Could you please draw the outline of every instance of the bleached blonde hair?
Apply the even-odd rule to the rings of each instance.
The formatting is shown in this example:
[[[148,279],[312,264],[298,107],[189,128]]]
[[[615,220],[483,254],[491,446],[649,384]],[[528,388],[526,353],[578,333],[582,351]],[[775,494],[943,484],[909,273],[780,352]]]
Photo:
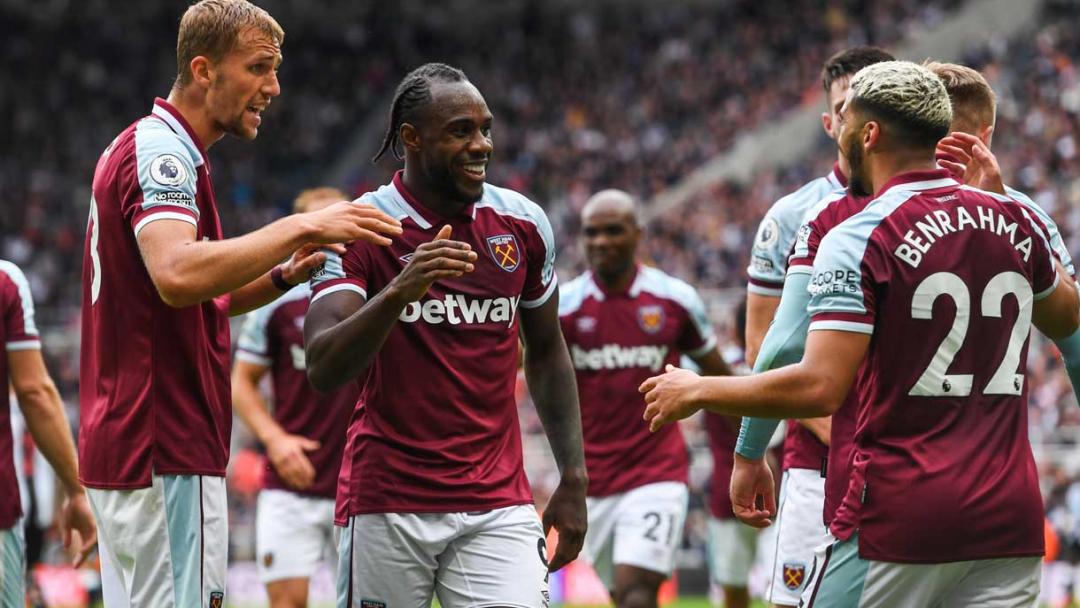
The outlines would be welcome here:
[[[953,114],[949,95],[942,80],[928,68],[909,61],[888,61],[874,64],[862,69],[851,79],[852,105],[869,114],[874,119],[892,125],[890,136],[900,142],[922,146],[933,145],[949,132]]]

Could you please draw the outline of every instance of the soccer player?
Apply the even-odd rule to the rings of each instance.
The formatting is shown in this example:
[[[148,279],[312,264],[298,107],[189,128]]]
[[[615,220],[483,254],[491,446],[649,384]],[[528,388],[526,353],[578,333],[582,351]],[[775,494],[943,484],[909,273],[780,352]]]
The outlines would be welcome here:
[[[282,29],[268,13],[243,0],[204,0],[188,8],[181,20],[177,45],[177,78],[167,100],[156,99],[150,115],[135,122],[114,139],[99,159],[94,176],[83,267],[81,375],[80,476],[97,520],[106,575],[106,594],[112,602],[154,607],[222,605],[224,598],[227,540],[224,480],[232,418],[229,396],[229,316],[260,307],[304,280],[310,269],[325,260],[317,245],[363,239],[385,244],[400,230],[395,221],[376,209],[343,201],[315,213],[292,215],[248,235],[223,240],[206,149],[227,133],[249,140],[257,135],[262,112],[280,92],[276,71],[281,59]]]
[[[404,167],[390,183],[361,198],[402,221],[404,234],[387,249],[354,242],[343,255],[331,255],[312,279],[313,295],[305,326],[308,377],[319,390],[359,380],[362,392],[348,432],[338,488],[337,523],[346,527],[339,539],[338,606],[423,606],[436,594],[442,606],[538,606],[547,604],[547,572],[562,567],[579,553],[586,529],[585,497],[587,484],[574,373],[559,325],[553,235],[542,209],[519,193],[484,183],[492,148],[492,116],[479,90],[456,68],[436,63],[418,67],[399,84],[391,109],[389,129],[378,156],[404,148]],[[524,472],[514,390],[521,332],[525,374],[562,476],[539,521]],[[560,532],[557,548],[547,562],[545,534],[552,525]]]
[[[232,407],[266,449],[269,465],[265,487],[259,494],[256,515],[256,550],[258,571],[267,591],[271,608],[301,608],[307,605],[309,580],[322,558],[336,565],[336,552],[332,540],[336,481],[344,447],[346,429],[359,392],[353,383],[325,395],[313,391],[306,377],[303,338],[303,325],[311,292],[305,282],[269,304],[248,315],[241,334],[232,374]],[[306,190],[295,199],[294,212],[314,212],[347,198],[340,190],[325,187]],[[258,386],[268,371],[271,376],[274,402],[271,416]]]
[[[1003,185],[996,162],[988,147],[993,129],[995,114],[994,93],[978,71],[960,65],[931,62],[925,65],[942,80],[949,95],[953,111],[952,134],[938,143],[939,163],[957,174],[980,183],[972,183],[984,189],[1008,194],[1043,222],[1053,252],[1068,273],[1073,276],[1073,262],[1057,227],[1049,216],[1026,196]],[[807,286],[820,242],[829,231],[863,209],[869,199],[848,194],[828,197],[808,212],[797,244],[790,261],[789,273],[776,322],[770,329],[762,346],[763,357],[794,361],[802,358],[809,318],[808,307],[810,296]],[[825,494],[824,521],[829,525],[847,489],[857,406],[855,397],[850,393],[843,406],[833,414]],[[761,456],[777,421],[746,418],[737,451],[741,457],[736,460],[732,496],[736,503],[748,501],[753,489],[755,475],[765,473],[761,468]],[[1070,353],[1077,338],[1076,334],[1057,343],[1062,353]],[[763,521],[749,517],[747,523],[760,526]],[[979,145],[978,152],[972,152],[972,142]],[[816,563],[824,555],[815,555]],[[962,160],[964,165],[947,158]]]
[[[868,67],[855,76],[841,113],[840,144],[851,164],[851,192],[876,195],[866,208],[832,230],[822,241],[810,280],[812,320],[804,358],[797,364],[748,378],[702,379],[678,369],[646,382],[647,417],[655,428],[704,406],[717,411],[773,417],[818,415],[836,410],[854,385],[858,406],[851,477],[846,495],[830,526],[838,540],[827,550],[823,576],[810,601],[810,606],[1029,606],[1036,600],[1042,543],[1042,506],[1036,470],[1027,437],[1024,361],[1031,322],[1051,338],[1071,335],[1080,325],[1075,284],[1056,265],[1040,223],[1013,199],[961,185],[935,164],[934,146],[948,131],[953,113],[942,81],[926,68],[907,62],[888,62]],[[978,250],[977,260],[963,253]]]
[[[61,399],[44,363],[39,336],[34,320],[34,307],[29,284],[20,269],[11,262],[0,260],[0,337],[5,345],[5,356],[0,359],[0,377],[9,380],[36,446],[52,466],[63,485],[66,495],[59,513],[58,522],[64,545],[74,550],[76,567],[84,561],[96,543],[96,529],[87,496],[78,481],[78,465],[70,428]],[[0,396],[0,606],[25,606],[26,547],[19,489],[13,457],[15,453],[11,426],[9,392],[5,389]]]
[[[774,606],[796,606],[807,579],[815,549],[825,541],[825,529],[822,523],[822,508],[824,497],[824,476],[831,422],[827,418],[792,421],[787,426],[782,463],[781,502],[777,520],[777,545],[767,597]],[[780,199],[770,208],[759,228],[753,249],[747,291],[747,361],[757,373],[791,362],[770,357],[763,359],[758,355],[762,339],[773,320],[784,289],[789,256],[795,244],[798,230],[808,209],[826,196],[843,192],[847,185],[847,160],[839,153],[830,175],[812,181],[793,193]],[[822,69],[822,82],[828,106],[822,117],[823,126],[829,137],[835,140],[839,129],[838,112],[843,103],[852,75],[865,66],[894,59],[885,51],[875,47],[857,46],[831,56]]]
[[[656,607],[659,587],[672,571],[688,507],[688,455],[681,432],[674,426],[652,435],[637,418],[645,407],[636,389],[643,380],[686,354],[707,374],[731,373],[720,355],[705,305],[693,287],[656,269],[640,265],[636,256],[642,231],[634,198],[620,190],[602,190],[588,199],[581,213],[582,235],[589,271],[564,285],[560,291],[559,317],[576,373],[589,482],[588,503],[589,524],[583,552],[611,593],[616,607]]]

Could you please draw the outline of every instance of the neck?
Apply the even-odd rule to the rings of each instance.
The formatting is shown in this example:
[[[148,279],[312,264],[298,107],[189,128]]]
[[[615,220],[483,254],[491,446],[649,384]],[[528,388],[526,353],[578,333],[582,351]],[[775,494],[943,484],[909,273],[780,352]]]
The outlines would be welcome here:
[[[198,89],[192,85],[182,89],[175,87],[171,90],[167,100],[171,105],[177,109],[191,127],[202,146],[207,149],[224,136],[224,131],[218,128],[206,108],[206,92]]]
[[[891,179],[900,174],[912,171],[924,171],[938,169],[932,150],[928,153],[924,151],[907,151],[880,155],[876,154],[866,160],[869,164],[870,178],[873,192],[876,196],[882,187]]]
[[[594,277],[606,291],[615,292],[620,292],[628,290],[634,279],[636,274],[636,263],[631,263],[622,271],[613,275],[604,275],[594,270]]]
[[[426,207],[440,216],[448,218],[456,216],[469,204],[449,199],[434,189],[420,176],[419,171],[411,168],[418,166],[418,161],[410,162],[407,158],[402,180],[408,190]]]

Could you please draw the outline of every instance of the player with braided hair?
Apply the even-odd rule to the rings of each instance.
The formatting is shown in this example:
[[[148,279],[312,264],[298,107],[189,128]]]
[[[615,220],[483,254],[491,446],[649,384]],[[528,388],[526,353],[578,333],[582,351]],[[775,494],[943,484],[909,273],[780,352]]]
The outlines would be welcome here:
[[[429,63],[405,76],[391,107],[389,128],[376,160],[388,149],[405,164],[388,184],[360,198],[402,222],[403,234],[386,249],[351,243],[343,255],[330,253],[324,267],[313,275],[311,303],[305,323],[307,375],[318,390],[357,381],[362,392],[350,424],[338,483],[336,524],[347,527],[339,537],[338,606],[427,606],[436,594],[442,606],[547,606],[547,571],[560,568],[579,554],[586,528],[585,498],[587,483],[574,372],[559,324],[552,229],[542,209],[520,193],[486,184],[486,169],[492,150],[492,115],[478,89],[457,68]],[[562,476],[548,503],[540,523],[525,474],[514,390],[519,357],[519,331],[524,340],[524,366],[528,384]],[[559,543],[548,563],[545,534],[553,526],[559,533]]]

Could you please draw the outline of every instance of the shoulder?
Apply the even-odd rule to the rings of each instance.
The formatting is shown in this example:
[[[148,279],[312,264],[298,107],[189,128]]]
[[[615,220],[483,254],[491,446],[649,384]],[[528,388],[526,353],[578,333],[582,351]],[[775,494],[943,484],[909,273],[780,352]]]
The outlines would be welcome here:
[[[12,262],[6,260],[0,259],[0,283],[7,285],[12,285],[20,289],[24,286],[29,287],[28,281],[20,268]]]
[[[843,193],[839,190],[825,177],[820,177],[805,184],[797,190],[786,195],[777,200],[769,210],[768,215],[778,218],[782,218],[797,222],[802,219],[809,209],[830,195],[836,193]]]
[[[408,206],[399,193],[393,184],[386,184],[373,191],[366,193],[353,201],[357,203],[369,204],[375,207],[394,218],[400,220],[408,216]]]
[[[582,305],[593,292],[593,284],[590,273],[587,272],[567,282],[560,283],[559,290],[559,315],[562,316],[572,314],[580,309]]]
[[[497,214],[528,222],[536,226],[542,233],[551,231],[549,222],[546,214],[540,206],[521,193],[506,188],[485,184],[483,196],[476,205],[477,209],[489,209]]]
[[[826,233],[822,239],[819,259],[838,258],[856,265],[860,262],[875,232],[885,220],[902,208],[903,204],[920,193],[915,191],[905,190],[892,190],[867,203],[863,209],[845,218]]]
[[[670,275],[657,268],[642,266],[634,287],[637,292],[645,292],[661,298],[673,301],[685,309],[692,310],[703,307],[702,299],[695,288],[688,283]]]
[[[829,216],[833,214],[852,199],[845,190],[840,190],[831,192],[810,206],[803,215],[802,224],[812,224],[820,220],[824,220]]]
[[[194,167],[203,163],[199,150],[192,148],[192,144],[175,132],[164,122],[155,116],[148,116],[136,122],[133,134],[135,155],[140,164],[147,161],[154,162],[162,155],[171,155],[184,161],[187,166]]]

